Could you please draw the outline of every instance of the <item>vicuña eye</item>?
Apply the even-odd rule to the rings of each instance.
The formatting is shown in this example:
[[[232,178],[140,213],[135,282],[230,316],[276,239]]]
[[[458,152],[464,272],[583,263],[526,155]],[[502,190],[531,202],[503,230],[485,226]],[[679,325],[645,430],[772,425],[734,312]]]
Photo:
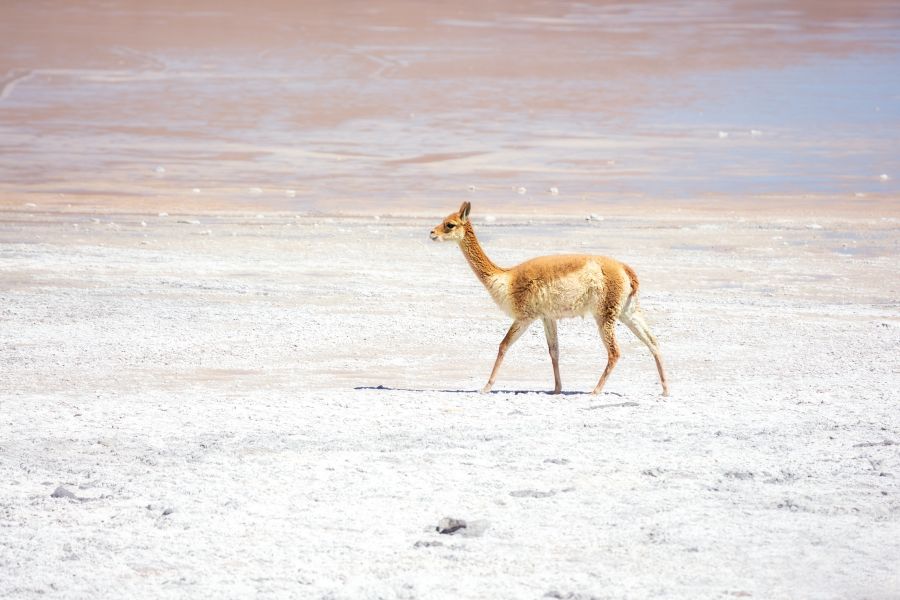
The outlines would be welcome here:
[[[447,229],[453,229],[455,226],[455,224],[453,223],[447,223],[446,226]]]

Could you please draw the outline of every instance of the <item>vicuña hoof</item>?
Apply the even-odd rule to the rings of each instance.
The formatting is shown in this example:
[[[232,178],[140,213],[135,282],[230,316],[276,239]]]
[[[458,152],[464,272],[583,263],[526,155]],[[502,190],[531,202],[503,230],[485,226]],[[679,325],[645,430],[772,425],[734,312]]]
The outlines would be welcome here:
[[[490,384],[486,384],[480,391],[481,394],[487,394],[491,392],[491,390],[492,386]]]

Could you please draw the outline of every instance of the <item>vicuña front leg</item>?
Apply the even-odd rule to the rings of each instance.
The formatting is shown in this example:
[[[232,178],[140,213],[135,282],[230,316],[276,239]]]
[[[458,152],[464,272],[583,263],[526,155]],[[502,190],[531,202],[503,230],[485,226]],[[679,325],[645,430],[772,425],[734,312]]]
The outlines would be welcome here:
[[[619,348],[615,338],[615,334],[616,312],[609,310],[604,313],[595,315],[601,337],[608,354],[608,360],[605,369],[592,393],[596,395],[600,393],[619,358],[620,354]]]
[[[489,379],[481,391],[481,393],[489,393],[496,379],[497,374],[506,352],[511,345],[520,337],[532,322],[532,320],[526,319],[518,319],[512,323],[506,335],[500,344],[497,357]]]
[[[543,323],[554,374],[554,387],[553,394],[559,394],[561,391],[561,381],[559,369],[559,351],[557,329],[557,325],[556,321],[548,318],[544,318]]]

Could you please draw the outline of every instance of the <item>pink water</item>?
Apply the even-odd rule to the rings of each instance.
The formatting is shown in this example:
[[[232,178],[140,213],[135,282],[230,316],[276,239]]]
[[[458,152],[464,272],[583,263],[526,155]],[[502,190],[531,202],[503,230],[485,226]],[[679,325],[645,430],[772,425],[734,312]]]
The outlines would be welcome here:
[[[766,198],[820,198],[850,207],[874,201],[894,208],[900,195],[900,3],[890,0],[852,2],[598,2],[483,0],[446,3],[393,0],[377,3],[346,1],[193,2],[109,0],[89,2],[3,2],[0,6],[0,194],[7,196],[178,199],[187,206],[212,200],[274,204],[297,209],[443,210],[464,198],[496,209],[598,207],[644,202],[676,206],[701,202],[725,207]]]

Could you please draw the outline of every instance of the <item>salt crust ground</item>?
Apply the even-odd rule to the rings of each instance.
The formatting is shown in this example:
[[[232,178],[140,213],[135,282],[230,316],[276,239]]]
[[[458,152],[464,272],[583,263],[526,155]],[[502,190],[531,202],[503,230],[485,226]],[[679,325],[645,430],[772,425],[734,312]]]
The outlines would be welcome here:
[[[590,223],[573,216],[542,221],[505,218],[478,225],[484,244],[500,265],[551,252],[595,252],[624,258],[643,276],[643,303],[667,358],[674,396],[661,402],[651,356],[621,327],[624,358],[600,397],[581,394],[593,386],[605,360],[592,321],[573,320],[560,325],[564,396],[550,396],[551,372],[540,328],[532,329],[511,352],[493,395],[472,393],[484,382],[506,324],[453,247],[426,241],[433,219],[349,219],[284,214],[171,216],[48,212],[32,207],[2,212],[0,249],[0,596],[15,598],[275,598],[900,598],[900,455],[898,222],[894,220],[622,218]],[[432,529],[445,516],[488,522],[481,537],[441,536]],[[80,499],[50,498],[60,484]]]

